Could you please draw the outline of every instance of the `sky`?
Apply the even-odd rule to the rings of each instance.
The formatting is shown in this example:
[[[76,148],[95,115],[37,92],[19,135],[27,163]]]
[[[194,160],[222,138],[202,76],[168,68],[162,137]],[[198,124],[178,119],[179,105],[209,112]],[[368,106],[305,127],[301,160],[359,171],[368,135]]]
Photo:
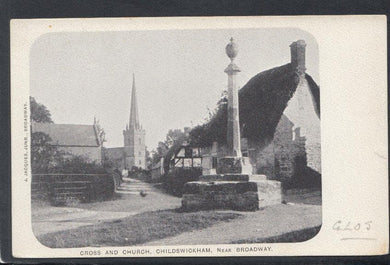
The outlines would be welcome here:
[[[123,147],[123,131],[129,121],[132,80],[134,72],[140,122],[146,132],[146,143],[148,150],[156,149],[158,141],[163,141],[169,129],[181,129],[202,124],[208,115],[208,109],[214,110],[222,92],[227,86],[227,76],[224,70],[230,62],[225,52],[225,47],[232,36],[240,49],[234,62],[242,69],[237,78],[239,87],[244,86],[247,81],[258,73],[290,62],[290,44],[299,39],[306,40],[306,70],[320,86],[318,63],[318,44],[311,34],[296,28],[259,28],[253,29],[181,30],[94,32],[72,32],[50,33],[43,35],[33,43],[30,53],[30,94],[40,103],[44,104],[50,111],[54,122],[60,124],[92,124],[95,115],[106,134],[106,147]]]

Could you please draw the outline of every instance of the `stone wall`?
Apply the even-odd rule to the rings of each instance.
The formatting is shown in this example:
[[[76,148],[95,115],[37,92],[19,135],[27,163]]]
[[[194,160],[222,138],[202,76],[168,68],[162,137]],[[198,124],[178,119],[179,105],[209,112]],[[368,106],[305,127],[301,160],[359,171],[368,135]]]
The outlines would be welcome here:
[[[284,115],[294,124],[294,129],[299,128],[299,137],[303,137],[306,139],[305,144],[305,151],[307,155],[307,162],[310,167],[321,174],[321,153],[320,119],[315,110],[315,104],[307,79],[303,77],[301,77],[295,94],[289,102],[287,107],[284,111]]]
[[[285,115],[282,115],[275,132],[273,141],[274,157],[275,176],[280,180],[286,180],[292,177],[294,173],[294,158],[296,154],[295,150],[295,146],[293,140],[293,134],[292,129],[294,125]]]
[[[315,110],[315,106],[307,80],[301,75],[297,90],[284,111],[278,124],[272,141],[266,145],[256,142],[249,142],[249,149],[254,151],[249,152],[249,156],[256,169],[254,173],[267,175],[268,179],[274,179],[282,181],[288,181],[303,168],[308,167],[321,174],[321,150],[320,127],[320,120]]]
[[[276,179],[274,164],[275,160],[274,147],[274,143],[272,142],[268,144],[265,148],[262,144],[255,142],[249,142],[249,144],[252,150],[249,153],[249,157],[253,166],[253,173],[256,174],[261,174],[265,175],[270,179]]]
[[[319,143],[310,143],[306,145],[307,155],[307,166],[320,173],[321,173],[321,144]]]
[[[306,157],[305,138],[300,136],[298,128],[293,131],[294,124],[283,114],[276,128],[273,140],[265,146],[261,143],[257,142],[249,141],[249,157],[254,168],[253,173],[256,174],[264,174],[270,179],[283,181],[287,181],[291,179],[295,173],[297,165],[297,163],[306,163]]]

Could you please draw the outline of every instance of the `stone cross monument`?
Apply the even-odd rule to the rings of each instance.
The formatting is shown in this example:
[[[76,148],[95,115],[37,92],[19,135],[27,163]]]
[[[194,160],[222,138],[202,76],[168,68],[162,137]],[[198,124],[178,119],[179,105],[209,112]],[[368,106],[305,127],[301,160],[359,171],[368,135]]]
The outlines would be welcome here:
[[[227,125],[227,156],[219,159],[217,169],[217,174],[243,173],[243,163],[241,149],[241,144],[239,116],[239,102],[237,80],[236,81],[237,74],[241,71],[239,67],[233,62],[238,53],[238,47],[233,38],[231,38],[229,43],[226,47],[226,55],[230,58],[231,62],[227,67],[224,72],[228,74],[228,107],[227,114],[228,118]]]
[[[232,37],[229,44],[226,47],[226,52],[231,61],[231,62],[225,70],[224,72],[228,74],[228,113],[227,136],[227,141],[228,155],[235,157],[242,157],[241,152],[240,134],[239,113],[239,103],[237,82],[236,79],[237,73],[241,71],[238,66],[233,62],[238,53],[238,47]]]
[[[258,188],[257,183],[249,181],[249,175],[242,173],[243,166],[240,139],[239,108],[238,88],[236,81],[236,74],[241,71],[233,61],[238,52],[237,46],[231,37],[230,43],[226,47],[226,52],[231,61],[225,71],[228,75],[228,115],[227,138],[227,155],[218,159],[217,166],[217,174],[200,176],[198,181],[187,182],[184,186],[182,201],[182,209],[186,211],[218,209],[227,209],[245,211],[253,211],[259,208]]]

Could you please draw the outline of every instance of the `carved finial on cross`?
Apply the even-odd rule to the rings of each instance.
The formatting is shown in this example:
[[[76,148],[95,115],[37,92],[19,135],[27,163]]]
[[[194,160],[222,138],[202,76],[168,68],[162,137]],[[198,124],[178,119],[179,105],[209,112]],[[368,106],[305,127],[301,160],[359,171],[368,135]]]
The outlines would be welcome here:
[[[234,58],[237,56],[238,52],[238,47],[236,43],[234,41],[233,37],[231,37],[230,42],[226,47],[226,53],[229,58],[230,58],[231,62],[233,62]]]

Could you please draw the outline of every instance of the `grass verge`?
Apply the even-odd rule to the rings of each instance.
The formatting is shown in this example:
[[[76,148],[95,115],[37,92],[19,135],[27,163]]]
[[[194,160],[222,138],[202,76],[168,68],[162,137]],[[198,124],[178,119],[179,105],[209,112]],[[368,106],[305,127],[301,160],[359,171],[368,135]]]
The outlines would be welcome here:
[[[322,226],[318,226],[316,227],[308,228],[303,230],[295,231],[272,237],[264,238],[256,238],[240,240],[234,241],[230,243],[234,244],[238,244],[257,243],[278,243],[297,242],[301,242],[306,241],[314,237],[319,231],[321,227]]]
[[[184,232],[206,228],[220,222],[226,222],[241,216],[242,214],[226,212],[204,211],[200,212],[184,213],[177,210],[162,210],[160,211],[146,212],[125,218],[69,230],[56,232],[43,235],[37,237],[40,242],[45,245],[52,248],[65,248],[95,246],[125,246],[141,244],[146,242],[180,234]]]

